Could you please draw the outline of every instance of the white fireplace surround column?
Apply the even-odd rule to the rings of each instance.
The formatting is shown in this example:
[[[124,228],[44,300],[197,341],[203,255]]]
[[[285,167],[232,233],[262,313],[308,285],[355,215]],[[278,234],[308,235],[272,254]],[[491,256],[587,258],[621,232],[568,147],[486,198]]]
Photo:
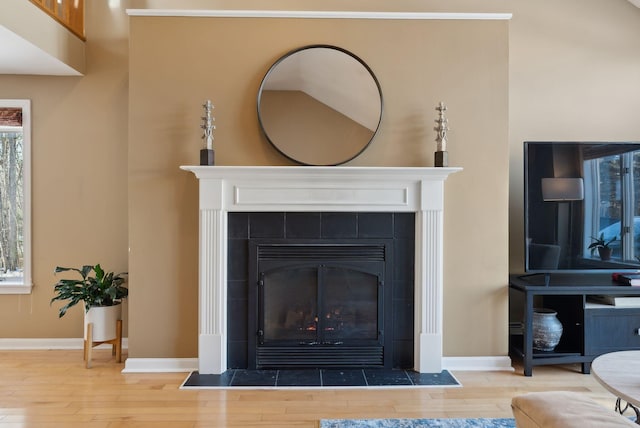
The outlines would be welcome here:
[[[182,166],[181,169],[193,172],[199,180],[200,241],[199,270],[199,345],[198,350],[199,372],[203,374],[221,374],[227,370],[227,213],[235,211],[244,212],[329,212],[415,212],[415,273],[414,370],[424,373],[436,373],[442,371],[443,313],[443,227],[444,183],[449,174],[457,172],[462,168],[410,167],[392,167],[226,166]]]

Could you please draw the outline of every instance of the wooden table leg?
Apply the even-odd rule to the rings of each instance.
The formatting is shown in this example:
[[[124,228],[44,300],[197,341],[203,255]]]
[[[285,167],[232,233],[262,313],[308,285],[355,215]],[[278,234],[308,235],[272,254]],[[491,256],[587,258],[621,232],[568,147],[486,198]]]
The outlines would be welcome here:
[[[115,342],[113,346],[112,352],[115,352],[115,356],[116,360],[117,363],[121,363],[122,340],[122,320],[117,320],[116,329],[116,337]]]
[[[92,367],[91,366],[92,350],[93,346],[92,333],[93,324],[89,323],[87,326],[87,330],[84,347],[85,349],[85,366],[87,369]]]
[[[87,324],[87,331],[84,343],[84,357],[86,368],[91,368],[92,350],[94,346],[102,344],[112,344],[112,355],[114,355],[117,363],[121,363],[122,357],[121,358],[122,350],[122,320],[117,320],[116,325],[116,337],[110,340],[94,342],[93,339],[93,327],[92,323]]]

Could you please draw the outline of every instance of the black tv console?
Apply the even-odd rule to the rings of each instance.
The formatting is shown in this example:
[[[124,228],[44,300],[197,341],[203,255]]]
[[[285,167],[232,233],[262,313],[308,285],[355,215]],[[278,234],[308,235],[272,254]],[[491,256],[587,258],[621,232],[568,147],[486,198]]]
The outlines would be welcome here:
[[[609,274],[553,274],[549,277],[521,275],[511,275],[509,282],[509,351],[511,358],[521,358],[524,366],[524,376],[532,376],[533,366],[558,364],[581,363],[582,373],[589,374],[592,360],[601,354],[622,350],[640,349],[640,307],[623,307],[592,303],[588,297],[598,295],[629,296],[640,296],[640,287],[619,285],[612,281]],[[533,334],[532,329],[533,309],[541,307],[552,309],[557,312],[557,317],[563,325],[563,333],[559,343],[553,351],[538,351],[533,349]]]

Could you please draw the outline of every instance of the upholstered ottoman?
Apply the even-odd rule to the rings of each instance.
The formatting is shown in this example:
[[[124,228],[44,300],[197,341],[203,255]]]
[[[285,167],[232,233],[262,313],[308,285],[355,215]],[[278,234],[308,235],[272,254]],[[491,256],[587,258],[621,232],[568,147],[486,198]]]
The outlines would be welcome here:
[[[590,428],[639,427],[634,422],[610,409],[606,408],[584,395],[575,392],[555,391],[530,393],[517,396],[512,399],[512,409],[515,419],[517,428]]]

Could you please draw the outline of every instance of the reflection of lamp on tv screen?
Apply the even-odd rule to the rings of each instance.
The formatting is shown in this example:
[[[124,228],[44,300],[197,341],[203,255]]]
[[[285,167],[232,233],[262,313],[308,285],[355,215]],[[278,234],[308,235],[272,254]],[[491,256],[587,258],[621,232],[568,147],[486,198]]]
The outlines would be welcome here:
[[[524,192],[525,248],[525,271],[529,273],[574,272],[616,272],[640,270],[640,230],[634,230],[640,216],[640,142],[524,142],[525,174]],[[594,238],[602,234],[607,238],[616,237],[612,259],[603,260],[588,248]]]
[[[542,190],[542,196],[544,201],[565,201],[582,200],[584,197],[584,193],[583,178],[553,178],[542,178],[541,182]]]
[[[554,177],[552,178],[542,178],[541,183],[543,201],[555,204],[556,214],[555,233],[556,255],[555,268],[557,268],[561,257],[566,256],[566,252],[568,248],[572,248],[572,237],[571,233],[573,212],[572,201],[584,200],[584,187],[582,178],[562,178]],[[551,265],[547,260],[543,264],[533,263],[537,260],[532,254],[529,260],[529,266],[533,268],[548,269]],[[530,247],[530,251],[534,250]]]

